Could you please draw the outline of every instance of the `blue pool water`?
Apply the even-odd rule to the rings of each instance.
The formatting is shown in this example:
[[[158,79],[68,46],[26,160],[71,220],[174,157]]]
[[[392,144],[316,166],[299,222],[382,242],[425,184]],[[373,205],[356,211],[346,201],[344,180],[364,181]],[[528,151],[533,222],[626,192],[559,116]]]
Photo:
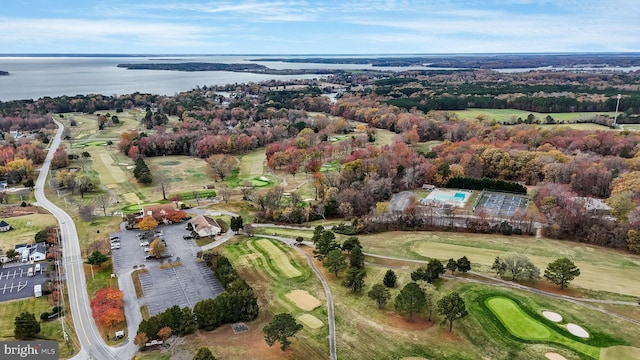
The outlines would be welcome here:
[[[443,201],[461,202],[465,201],[467,194],[462,192],[456,192],[452,194],[448,193],[437,192],[433,192],[426,197],[430,200]]]

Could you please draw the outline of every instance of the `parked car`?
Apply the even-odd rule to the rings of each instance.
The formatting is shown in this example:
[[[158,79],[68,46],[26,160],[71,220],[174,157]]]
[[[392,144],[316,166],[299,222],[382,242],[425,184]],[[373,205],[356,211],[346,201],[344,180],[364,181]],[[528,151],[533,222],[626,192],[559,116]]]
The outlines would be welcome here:
[[[144,250],[144,251],[148,253],[149,251],[150,253],[150,248],[149,247],[145,247]]]
[[[111,244],[118,243],[120,243],[120,239],[111,239]]]
[[[193,239],[193,236],[189,234],[190,235],[183,235],[183,239]]]
[[[119,236],[111,236],[110,239],[111,241],[118,240],[119,240]]]
[[[144,237],[144,234],[142,233],[137,233],[136,236],[137,237],[140,239]]]
[[[120,249],[121,246],[120,243],[112,243],[111,247],[112,251],[114,249]]]
[[[145,242],[141,242],[140,245],[141,246],[149,246],[149,242],[147,241],[143,241]]]

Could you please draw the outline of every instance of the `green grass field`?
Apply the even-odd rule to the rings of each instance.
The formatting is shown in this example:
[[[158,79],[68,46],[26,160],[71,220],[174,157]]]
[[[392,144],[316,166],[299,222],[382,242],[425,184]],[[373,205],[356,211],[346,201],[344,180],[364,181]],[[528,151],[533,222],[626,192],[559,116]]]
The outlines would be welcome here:
[[[33,313],[39,322],[41,312],[52,311],[52,306],[48,303],[47,296],[37,298],[30,298],[6,302],[3,302],[0,308],[0,322],[3,326],[0,327],[0,340],[14,340],[14,326],[15,318],[23,312]],[[69,349],[63,340],[62,327],[60,320],[50,320],[52,321],[41,322],[41,332],[37,334],[38,339],[57,340],[59,344],[59,358],[69,358]],[[64,318],[65,322],[70,322],[71,318]]]
[[[545,341],[560,344],[595,359],[599,358],[600,348],[582,343],[566,337],[560,334],[553,329],[532,318],[525,312],[512,300],[508,298],[500,296],[485,299],[485,304],[496,316],[499,320],[511,334],[524,340],[539,341]]]
[[[5,252],[15,246],[13,245],[24,243],[33,243],[35,239],[35,234],[39,231],[44,229],[49,226],[54,226],[58,224],[56,220],[51,214],[29,214],[31,215],[3,219],[12,226],[12,230],[5,232],[0,232],[0,248]]]
[[[591,113],[587,112],[579,113],[541,113],[510,109],[467,109],[453,111],[460,119],[477,121],[479,117],[490,121],[494,120],[501,123],[507,121],[519,118],[526,119],[529,114],[532,114],[543,123],[546,116],[551,116],[557,121],[561,121],[567,123],[572,123],[578,121],[587,121],[598,115],[607,115],[613,119],[614,112],[599,112]],[[594,124],[563,124],[562,125],[574,127],[576,125],[580,128],[584,128],[584,130],[594,130],[592,129],[605,130],[609,129],[608,127]]]
[[[610,293],[605,297],[615,297],[620,295],[637,296],[640,292],[640,283],[627,281],[640,276],[640,256],[611,249],[597,247],[579,243],[541,238],[518,236],[506,236],[495,234],[475,234],[439,232],[386,232],[386,233],[358,236],[366,252],[396,257],[423,260],[434,258],[442,260],[467,256],[472,263],[473,270],[492,274],[491,267],[496,256],[503,256],[509,252],[519,253],[527,256],[543,271],[549,263],[560,257],[566,256],[573,260],[581,271],[581,275],[572,282],[571,286]]]
[[[255,244],[262,254],[266,255],[267,258],[271,259],[280,272],[288,278],[292,278],[297,277],[302,275],[302,272],[295,267],[291,262],[289,258],[285,252],[277,245],[271,240],[264,239],[260,239],[255,242]]]

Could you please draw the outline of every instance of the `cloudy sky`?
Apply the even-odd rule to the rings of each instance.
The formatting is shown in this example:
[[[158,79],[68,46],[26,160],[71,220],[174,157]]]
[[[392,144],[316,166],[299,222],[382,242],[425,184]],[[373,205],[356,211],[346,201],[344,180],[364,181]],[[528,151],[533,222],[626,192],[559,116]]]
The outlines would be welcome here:
[[[212,54],[386,54],[545,52],[640,52],[640,0],[365,0],[287,0],[192,1],[167,0],[3,0],[0,9],[0,54],[23,53]]]

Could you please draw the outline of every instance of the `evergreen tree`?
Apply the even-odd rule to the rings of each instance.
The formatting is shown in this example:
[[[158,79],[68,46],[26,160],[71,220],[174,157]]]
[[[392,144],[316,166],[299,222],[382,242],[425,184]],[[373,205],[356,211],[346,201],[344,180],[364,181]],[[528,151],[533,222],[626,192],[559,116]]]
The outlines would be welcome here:
[[[360,268],[364,268],[364,256],[362,252],[362,248],[359,246],[355,246],[351,251],[350,256],[350,265],[351,267]]]
[[[270,322],[263,329],[266,343],[271,347],[276,341],[280,342],[282,351],[286,351],[291,343],[287,338],[294,336],[297,332],[303,328],[303,325],[297,323],[293,316],[287,313],[282,313],[280,314],[276,314]]]
[[[34,313],[24,312],[15,318],[14,325],[14,337],[19,340],[23,340],[25,339],[32,338],[41,331],[40,323],[36,319]]]
[[[386,287],[393,288],[396,286],[397,278],[396,274],[393,270],[389,269],[385,274],[383,281],[383,282]]]

